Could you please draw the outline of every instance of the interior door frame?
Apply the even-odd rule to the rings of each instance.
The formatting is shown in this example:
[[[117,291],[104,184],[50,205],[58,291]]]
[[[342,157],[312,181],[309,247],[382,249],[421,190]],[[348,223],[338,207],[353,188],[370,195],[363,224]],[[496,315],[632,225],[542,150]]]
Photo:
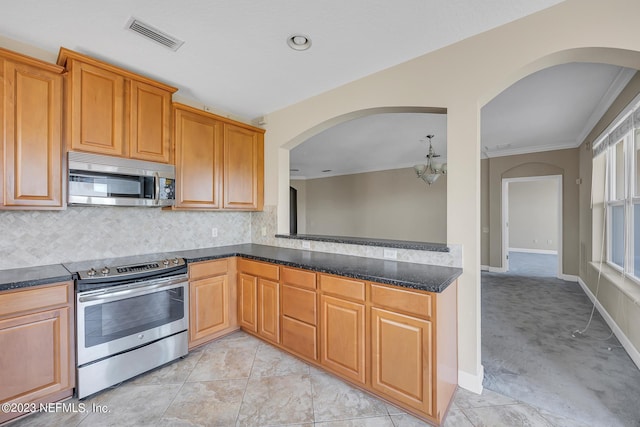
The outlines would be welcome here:
[[[548,180],[553,180],[556,182],[558,203],[557,215],[558,221],[557,240],[558,248],[558,263],[556,273],[557,278],[563,278],[563,238],[563,208],[562,204],[563,200],[563,194],[562,189],[563,179],[563,175],[546,175],[542,176],[536,176],[512,178],[502,178],[502,204],[501,208],[502,216],[501,220],[502,236],[502,272],[509,272],[509,261],[508,257],[509,241],[509,229],[508,225],[509,219],[509,183],[516,182],[526,182]]]

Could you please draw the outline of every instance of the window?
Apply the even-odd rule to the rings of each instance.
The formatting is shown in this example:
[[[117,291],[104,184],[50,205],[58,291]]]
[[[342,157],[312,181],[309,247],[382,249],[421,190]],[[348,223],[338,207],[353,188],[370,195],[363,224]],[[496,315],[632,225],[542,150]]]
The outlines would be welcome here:
[[[624,115],[614,126],[612,130],[601,138],[594,146],[594,179],[597,173],[604,181],[604,229],[606,237],[603,243],[606,247],[605,259],[608,264],[625,275],[640,282],[640,177],[638,173],[640,169],[640,119],[640,104],[635,103],[635,108],[627,108]],[[594,203],[594,219],[596,215],[597,205]],[[604,158],[598,158],[601,152]],[[595,196],[594,202],[599,198]]]

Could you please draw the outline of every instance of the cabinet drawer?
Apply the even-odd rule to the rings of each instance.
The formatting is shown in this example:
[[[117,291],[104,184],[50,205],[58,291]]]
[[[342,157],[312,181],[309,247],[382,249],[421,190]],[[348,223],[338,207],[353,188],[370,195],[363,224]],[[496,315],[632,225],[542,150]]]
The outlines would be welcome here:
[[[316,296],[316,292],[286,285],[282,285],[282,311],[283,315],[305,322],[312,325],[316,325],[317,315]]]
[[[320,288],[323,292],[356,300],[361,301],[365,301],[365,286],[364,282],[346,278],[326,275],[320,275]]]
[[[240,258],[238,261],[238,271],[249,274],[255,276],[261,277],[273,280],[279,280],[279,269],[278,265],[261,262],[251,261],[246,259]]]
[[[219,259],[221,260],[216,260],[199,262],[189,265],[189,280],[197,280],[202,278],[226,274],[228,270],[228,259]]]
[[[41,309],[49,307],[71,304],[72,287],[71,282],[64,283],[52,286],[40,286],[21,290],[11,291],[0,294],[0,317],[2,317],[17,313]]]
[[[388,308],[427,319],[431,317],[432,313],[432,299],[431,295],[423,293],[400,288],[389,287],[375,284],[371,284],[371,301],[374,305]]]
[[[296,320],[285,317],[282,318],[282,345],[286,348],[294,353],[312,360],[318,360],[317,342],[316,327]]]
[[[281,268],[281,281],[284,283],[301,287],[311,289],[316,289],[316,275],[314,272],[298,269],[286,267]]]

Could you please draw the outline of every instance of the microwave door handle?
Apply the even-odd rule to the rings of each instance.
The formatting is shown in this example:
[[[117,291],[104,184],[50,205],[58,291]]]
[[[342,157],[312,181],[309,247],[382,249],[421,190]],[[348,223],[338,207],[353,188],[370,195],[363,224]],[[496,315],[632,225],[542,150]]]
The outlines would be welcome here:
[[[155,196],[155,204],[159,206],[160,200],[160,180],[159,173],[154,171]]]

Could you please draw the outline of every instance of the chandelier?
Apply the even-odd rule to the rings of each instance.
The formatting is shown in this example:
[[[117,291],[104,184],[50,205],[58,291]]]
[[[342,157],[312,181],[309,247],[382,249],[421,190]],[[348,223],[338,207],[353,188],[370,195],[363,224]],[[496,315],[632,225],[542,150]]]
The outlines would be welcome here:
[[[427,161],[426,164],[420,164],[413,166],[418,178],[420,178],[429,185],[433,184],[439,177],[439,176],[447,173],[447,164],[437,163],[432,160],[441,156],[435,153],[432,146],[432,139],[435,135],[427,135],[428,142],[429,146],[427,155],[426,156]]]

